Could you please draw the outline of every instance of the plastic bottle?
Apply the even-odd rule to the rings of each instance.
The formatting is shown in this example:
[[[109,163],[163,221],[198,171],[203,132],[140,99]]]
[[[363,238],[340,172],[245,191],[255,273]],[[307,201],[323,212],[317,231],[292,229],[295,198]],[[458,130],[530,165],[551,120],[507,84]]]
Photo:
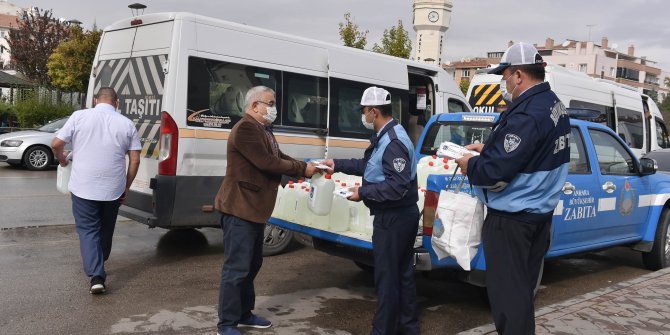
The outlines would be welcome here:
[[[358,224],[360,228],[362,233],[370,237],[372,236],[372,216],[370,216],[370,210],[366,207],[362,201],[357,203],[358,220],[357,224]]]
[[[315,214],[321,216],[326,215],[330,212],[333,200],[333,193],[335,186],[330,174],[316,174],[312,177],[312,181],[309,196],[309,203],[308,201],[309,209]]]
[[[281,203],[282,197],[284,193],[284,189],[280,184],[278,187],[277,195],[274,208],[271,217],[282,219],[279,217],[281,210]]]
[[[284,191],[281,203],[280,204],[279,218],[285,221],[295,222],[295,212],[298,194],[295,184],[289,183]]]
[[[332,200],[332,206],[330,211],[329,222],[329,230],[336,232],[341,232],[346,231],[350,229],[350,222],[351,218],[350,209],[349,203],[352,203],[346,199],[339,196],[334,196]]]
[[[309,190],[302,186],[298,191],[297,199],[295,209],[295,223],[302,225],[309,226],[311,225],[312,214],[308,208]]]

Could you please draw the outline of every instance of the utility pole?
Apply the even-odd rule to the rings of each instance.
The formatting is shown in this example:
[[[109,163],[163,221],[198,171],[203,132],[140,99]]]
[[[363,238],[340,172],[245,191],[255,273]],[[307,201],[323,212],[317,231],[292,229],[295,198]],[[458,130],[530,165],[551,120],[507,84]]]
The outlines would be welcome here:
[[[587,24],[586,27],[588,27],[588,35],[587,42],[591,41],[591,31],[592,27],[597,26],[597,24]]]

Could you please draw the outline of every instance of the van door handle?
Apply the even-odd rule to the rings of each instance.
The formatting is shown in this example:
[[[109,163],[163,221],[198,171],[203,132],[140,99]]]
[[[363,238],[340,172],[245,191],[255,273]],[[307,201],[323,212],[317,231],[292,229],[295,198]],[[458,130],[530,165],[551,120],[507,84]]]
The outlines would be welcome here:
[[[613,193],[616,189],[616,185],[610,181],[607,181],[602,185],[602,189],[607,193]]]
[[[568,195],[572,194],[575,190],[576,189],[574,185],[573,184],[569,182],[565,182],[564,186],[562,188],[563,193],[567,195]]]

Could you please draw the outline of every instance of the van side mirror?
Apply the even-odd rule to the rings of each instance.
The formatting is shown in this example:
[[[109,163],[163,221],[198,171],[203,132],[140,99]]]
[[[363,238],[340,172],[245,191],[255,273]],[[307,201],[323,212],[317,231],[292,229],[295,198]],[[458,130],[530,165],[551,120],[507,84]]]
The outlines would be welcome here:
[[[643,175],[650,175],[655,174],[658,168],[658,164],[657,163],[654,159],[648,158],[641,158],[640,161],[641,169],[640,174]]]

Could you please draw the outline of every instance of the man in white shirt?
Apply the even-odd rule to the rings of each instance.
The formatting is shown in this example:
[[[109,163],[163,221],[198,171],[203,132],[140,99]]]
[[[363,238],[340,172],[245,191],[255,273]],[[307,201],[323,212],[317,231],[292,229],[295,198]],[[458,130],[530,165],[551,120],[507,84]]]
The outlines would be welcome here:
[[[63,149],[68,142],[72,145],[72,171],[68,186],[71,193],[73,214],[80,240],[80,251],[82,256],[84,271],[91,279],[90,294],[104,293],[106,275],[103,264],[108,258],[111,251],[112,239],[119,207],[124,200],[135,177],[139,166],[141,145],[134,122],[117,112],[118,96],[113,88],[105,87],[99,89],[95,99],[95,107],[74,112],[63,127],[58,131],[52,143],[52,147],[61,166],[67,166],[69,162]],[[128,168],[126,172],[126,155],[129,155]]]

